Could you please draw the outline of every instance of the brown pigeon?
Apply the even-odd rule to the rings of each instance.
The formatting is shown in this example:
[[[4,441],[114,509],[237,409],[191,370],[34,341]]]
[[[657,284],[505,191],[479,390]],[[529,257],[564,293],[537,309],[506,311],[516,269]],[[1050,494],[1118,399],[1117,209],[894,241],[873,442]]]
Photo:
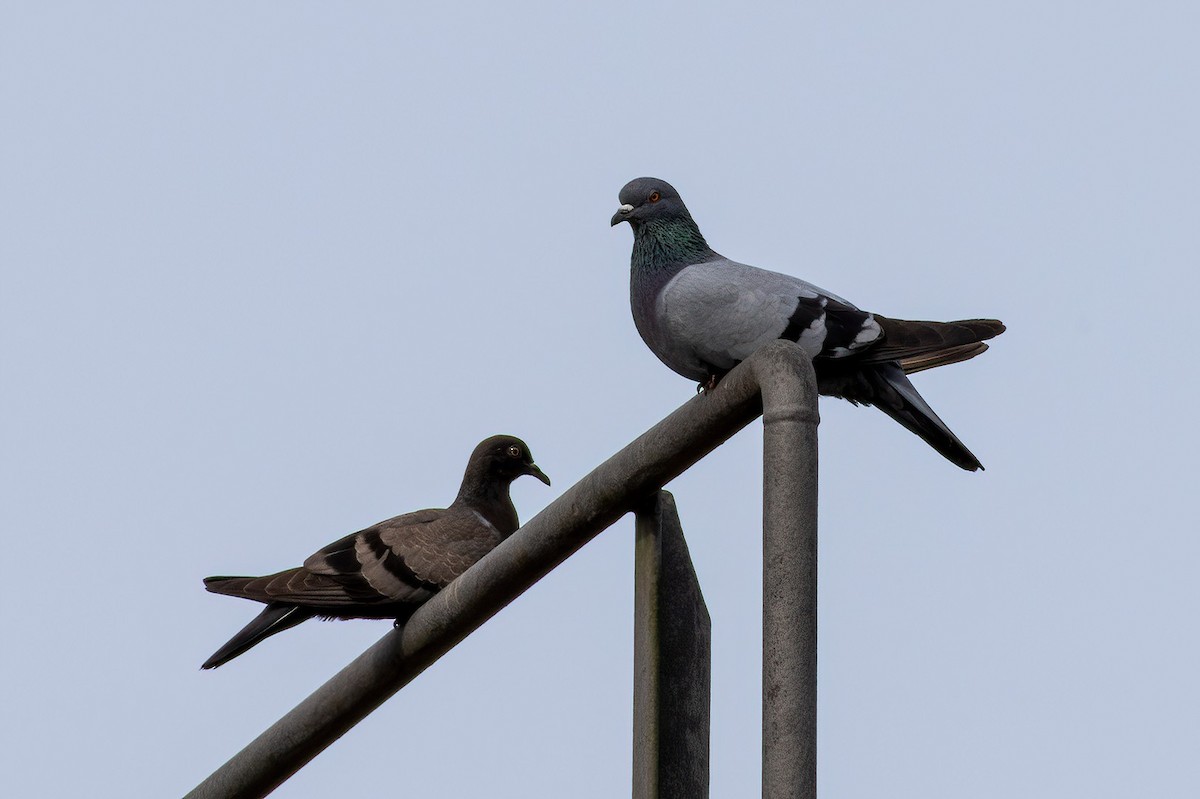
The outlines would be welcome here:
[[[308,557],[303,566],[261,577],[209,577],[204,580],[207,591],[264,602],[267,608],[201,665],[203,670],[215,668],[238,656],[270,636],[317,616],[328,619],[373,618],[407,619],[416,609],[518,529],[519,520],[509,492],[511,482],[521,475],[531,475],[549,485],[551,480],[538,468],[523,440],[499,434],[481,442],[471,454],[459,493],[448,508],[421,510],[397,516],[338,540]]]

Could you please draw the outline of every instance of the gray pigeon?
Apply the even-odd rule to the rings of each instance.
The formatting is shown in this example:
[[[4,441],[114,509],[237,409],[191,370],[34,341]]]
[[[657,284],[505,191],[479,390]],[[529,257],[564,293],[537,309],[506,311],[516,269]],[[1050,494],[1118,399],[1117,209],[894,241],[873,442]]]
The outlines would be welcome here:
[[[862,311],[843,298],[794,277],[731,261],[710,248],[677,191],[663,180],[645,177],[630,181],[619,193],[620,206],[610,223],[629,222],[634,234],[631,268],[631,307],[637,330],[654,354],[675,372],[699,382],[701,389],[712,389],[727,372],[767,342],[782,338],[795,341],[813,358],[820,394],[843,398],[855,404],[875,405],[959,467],[972,471],[983,468],[980,462],[936,415],[905,375],[973,358],[988,349],[985,342],[1006,330],[999,320],[984,319],[942,322],[897,320]]]
[[[265,602],[265,610],[202,664],[202,669],[213,669],[236,657],[268,637],[316,616],[328,619],[373,618],[407,619],[416,609],[518,529],[519,522],[509,491],[511,482],[521,475],[531,475],[549,485],[551,480],[536,466],[526,444],[516,437],[500,435],[486,439],[477,446],[470,457],[459,493],[449,508],[422,510],[398,516],[338,540],[309,557],[303,566],[263,577],[209,577],[204,580],[207,591]]]

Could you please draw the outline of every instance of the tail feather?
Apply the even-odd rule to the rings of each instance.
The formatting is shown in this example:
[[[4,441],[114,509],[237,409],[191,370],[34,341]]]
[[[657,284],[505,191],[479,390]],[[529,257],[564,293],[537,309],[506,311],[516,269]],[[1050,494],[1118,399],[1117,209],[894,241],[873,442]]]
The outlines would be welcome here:
[[[271,588],[286,584],[289,580],[299,575],[301,568],[294,568],[277,573],[258,577],[240,576],[214,576],[204,578],[205,589],[213,593],[244,598],[266,603],[276,600],[281,592],[277,590],[272,593]]]
[[[961,345],[936,352],[904,358],[899,361],[901,367],[906,374],[912,374],[929,369],[965,361],[980,355],[988,349],[988,344],[981,342]]]
[[[242,654],[268,637],[300,624],[314,615],[312,610],[294,605],[279,603],[270,603],[262,612],[217,651],[202,665],[200,669],[213,669]]]
[[[846,399],[857,404],[874,405],[890,417],[918,436],[955,465],[969,471],[982,470],[983,466],[924,400],[907,378],[899,363],[864,364],[858,369],[819,376],[820,393]]]
[[[878,362],[900,361],[906,372],[917,371],[969,359],[983,352],[987,348],[976,349],[983,342],[1005,332],[1005,325],[998,320],[974,319],[949,322],[917,321],[892,319],[876,315],[875,319],[880,325],[884,334],[883,342],[862,354],[861,362]],[[916,368],[910,369],[907,364],[910,360],[916,364]]]

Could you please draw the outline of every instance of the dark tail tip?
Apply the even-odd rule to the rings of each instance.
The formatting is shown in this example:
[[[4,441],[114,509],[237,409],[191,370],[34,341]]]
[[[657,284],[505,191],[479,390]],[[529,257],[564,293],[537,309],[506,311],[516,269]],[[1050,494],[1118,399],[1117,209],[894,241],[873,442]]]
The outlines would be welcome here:
[[[863,371],[863,375],[874,387],[872,403],[886,414],[923,440],[954,465],[971,472],[983,470],[983,465],[963,443],[936,414],[907,378],[899,365],[894,363],[878,365]]]
[[[214,669],[239,656],[270,636],[295,626],[310,618],[314,613],[310,610],[293,605],[281,604],[271,604],[202,664],[201,670]]]

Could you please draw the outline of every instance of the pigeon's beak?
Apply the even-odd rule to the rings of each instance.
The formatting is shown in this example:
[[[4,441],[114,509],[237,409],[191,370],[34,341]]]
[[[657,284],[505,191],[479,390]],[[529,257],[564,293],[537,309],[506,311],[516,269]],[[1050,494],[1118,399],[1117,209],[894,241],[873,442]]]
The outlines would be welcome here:
[[[628,215],[635,209],[631,204],[622,204],[613,216],[611,220],[610,226],[614,226],[628,219]]]
[[[536,464],[528,464],[526,468],[526,473],[537,478],[548,486],[552,485],[550,479]]]

